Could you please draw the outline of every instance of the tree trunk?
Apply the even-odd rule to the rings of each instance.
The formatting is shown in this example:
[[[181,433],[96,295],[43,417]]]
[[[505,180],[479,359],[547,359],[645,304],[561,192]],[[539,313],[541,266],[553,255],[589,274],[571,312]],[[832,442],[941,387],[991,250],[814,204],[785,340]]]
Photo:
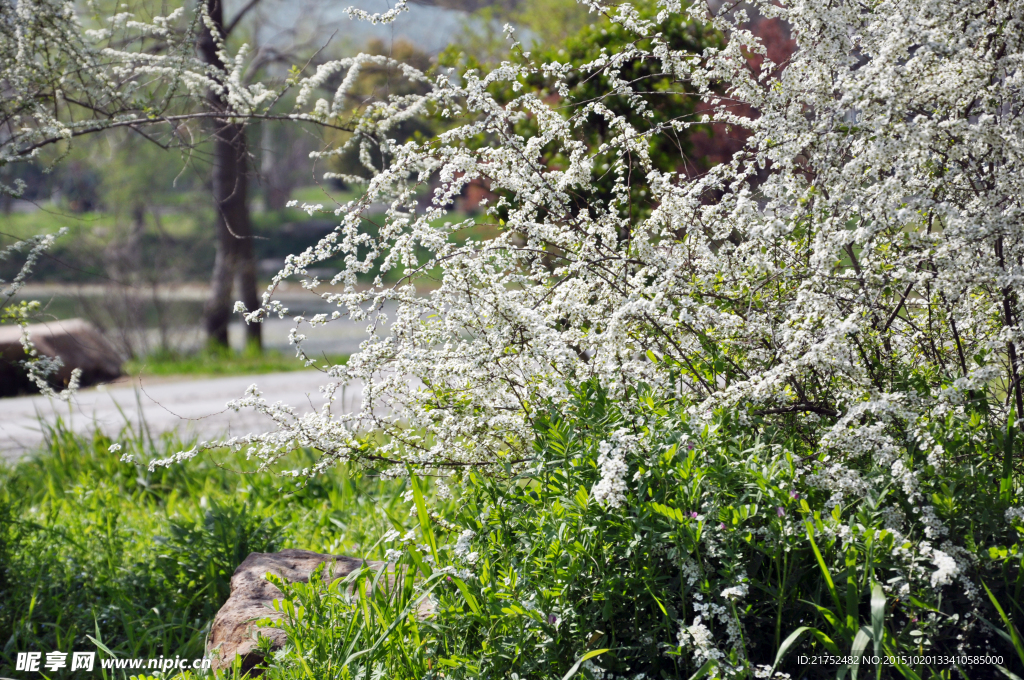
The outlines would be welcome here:
[[[206,330],[209,343],[214,346],[228,347],[228,327],[233,307],[232,292],[236,277],[239,296],[249,310],[258,307],[256,270],[247,187],[248,177],[248,151],[244,126],[224,119],[215,120],[212,189],[216,214],[217,246],[209,296],[204,309]],[[224,69],[224,65],[217,53],[216,45],[208,29],[204,28],[199,37],[197,48],[204,60],[219,69]],[[210,17],[220,33],[224,35],[224,21],[223,6],[221,0],[205,0]],[[260,324],[248,324],[246,328],[246,346],[258,350],[262,349]],[[211,92],[207,99],[215,109],[225,110],[227,106],[220,96]]]

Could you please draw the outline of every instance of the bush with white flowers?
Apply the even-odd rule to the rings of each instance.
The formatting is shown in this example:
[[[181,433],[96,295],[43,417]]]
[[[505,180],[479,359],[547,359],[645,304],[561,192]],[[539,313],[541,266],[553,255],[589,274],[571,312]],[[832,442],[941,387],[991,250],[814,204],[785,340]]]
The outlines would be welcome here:
[[[643,668],[670,672],[766,677],[801,644],[828,654],[938,652],[953,656],[1001,652],[1013,664],[1014,623],[992,607],[1020,599],[1021,551],[1014,522],[1021,491],[1021,297],[1024,267],[1024,4],[954,0],[864,3],[751,2],[743,7],[662,1],[650,6],[587,4],[635,39],[586,63],[542,62],[516,44],[513,57],[492,70],[434,75],[429,92],[370,105],[350,141],[366,161],[365,194],[336,210],[340,226],[315,246],[290,258],[249,322],[288,312],[273,296],[278,284],[291,276],[368,327],[368,338],[346,366],[328,366],[323,409],[304,416],[253,391],[235,404],[273,415],[278,429],[231,440],[269,464],[298,444],[324,453],[317,470],[347,459],[393,474],[455,475],[471,495],[486,487],[495,501],[480,518],[461,518],[479,553],[479,581],[451,591],[453,638],[475,641],[469,668],[499,677],[559,674],[607,639],[621,650],[582,660],[622,677]],[[695,176],[654,162],[648,150],[659,139],[710,121],[746,130],[748,143],[730,161]],[[622,75],[640,60],[658,64],[658,75],[703,102],[702,117],[657,118],[653,112],[665,91]],[[754,11],[787,23],[798,48],[786,64],[774,64],[746,22]],[[583,385],[607,395],[629,432],[587,425],[569,415]],[[491,238],[462,237],[476,222],[451,218],[455,200],[471,182],[488,188]],[[680,20],[710,26],[726,36],[722,46],[681,52],[662,40],[663,28]],[[401,120],[425,112],[449,119],[447,130],[433,138],[399,142],[388,134]],[[362,409],[335,413],[330,406],[345,384],[362,386]],[[670,421],[702,442],[693,456],[680,455],[681,440],[654,435]],[[907,678],[948,671],[949,665],[900,660],[891,668]],[[592,570],[571,583],[546,577],[577,557]],[[306,273],[319,262],[341,257],[346,266],[328,283]],[[565,441],[553,453],[550,413],[564,414]],[[474,603],[500,605],[473,629]],[[387,215],[370,231],[363,218],[383,202]],[[400,283],[365,282],[368,273],[393,271]],[[369,162],[373,146],[385,160],[379,168]],[[302,356],[303,328],[292,335]],[[416,197],[432,187],[428,206]]]
[[[616,394],[641,381],[690,400],[695,419],[717,408],[733,408],[738,417],[784,423],[830,458],[817,472],[841,494],[858,486],[843,467],[852,458],[871,457],[893,470],[893,483],[914,486],[908,450],[919,450],[937,467],[948,461],[940,430],[949,419],[975,418],[1013,432],[1023,407],[1019,365],[1024,188],[1020,3],[922,2],[904,3],[753,3],[758,12],[787,22],[798,46],[785,68],[771,62],[745,25],[746,11],[666,1],[645,13],[629,5],[590,6],[636,38],[624,48],[584,64],[540,63],[516,44],[513,58],[487,73],[425,75],[405,67],[405,77],[428,82],[431,90],[370,105],[345,146],[377,147],[386,161],[381,169],[368,163],[363,196],[336,209],[340,226],[315,246],[290,258],[249,322],[288,311],[274,296],[278,284],[291,276],[368,328],[368,338],[346,366],[328,366],[323,410],[304,416],[266,402],[257,390],[235,404],[270,412],[279,429],[235,441],[268,461],[297,444],[324,451],[324,463],[368,457],[360,432],[371,426],[391,436],[371,459],[426,471],[530,465],[534,405],[545,399],[567,399],[571,386],[595,377]],[[694,177],[652,163],[647,152],[654,140],[711,120],[748,130],[747,146],[727,163]],[[661,94],[619,77],[636,60],[653,61],[676,88],[704,100],[707,113],[638,127],[605,101],[627,102],[630,115],[654,108]],[[461,238],[474,221],[444,221],[470,182],[485,185],[494,196],[486,211],[494,238]],[[728,35],[724,45],[695,53],[676,51],[661,41],[660,27],[679,21],[707,23]],[[396,142],[388,131],[410,116],[433,113],[451,121],[435,138]],[[352,414],[329,411],[344,384],[361,385],[363,407]],[[347,263],[329,282],[305,274],[318,262],[338,257]],[[577,101],[571,83],[602,83],[605,95]],[[334,321],[323,315],[299,321],[293,337],[301,352],[305,329]],[[400,283],[362,285],[365,273],[396,270]],[[368,231],[365,215],[383,202],[388,209],[379,227]],[[358,65],[340,62],[324,66],[312,82]],[[1021,446],[1015,437],[1006,451],[1007,465],[1015,465]],[[588,130],[604,130],[601,146],[587,146]],[[415,199],[426,187],[435,187],[428,206]]]
[[[289,312],[273,293],[290,276],[344,313],[297,319],[291,336],[300,357],[325,369],[322,408],[307,414],[268,400],[254,387],[232,406],[265,412],[276,428],[227,441],[269,466],[298,446],[322,452],[310,475],[340,461],[355,461],[390,475],[451,475],[463,484],[463,513],[439,520],[416,498],[424,542],[404,541],[403,565],[424,575],[435,616],[414,634],[411,622],[393,628],[433,653],[430,674],[496,677],[714,675],[768,677],[798,649],[833,655],[894,655],[884,671],[911,678],[1018,662],[1022,550],[1020,545],[1024,212],[1024,3],[973,0],[692,2],[585,3],[596,16],[632,38],[581,63],[538,58],[514,42],[510,59],[491,69],[427,74],[377,55],[332,61],[275,89],[238,84],[247,56],[222,53],[229,72],[212,72],[184,49],[160,58],[111,48],[107,28],[63,44],[89,58],[85,85],[112,114],[71,124],[35,103],[67,101],[33,59],[31,7],[49,8],[62,35],[77,35],[73,7],[40,0],[3,10],[12,77],[2,113],[12,134],[0,139],[0,163],[31,156],[40,145],[102,127],[143,124],[134,97],[161,98],[140,84],[166,77],[193,94],[221,88],[239,120],[262,115],[293,86],[298,91],[293,118],[341,126],[348,94],[364,65],[388,65],[420,89],[366,104],[343,146],[318,154],[324,159],[357,149],[365,174],[337,176],[366,190],[335,211],[339,226],[314,246],[288,259],[248,323]],[[710,123],[745,130],[747,144],[726,163],[696,174],[650,150],[664,139]],[[368,338],[346,365],[325,366],[302,349],[309,329],[342,317],[367,324]],[[797,47],[785,64],[774,64],[747,22],[754,11],[787,24]],[[484,239],[477,220],[454,217],[456,199],[472,184],[490,192]],[[682,21],[725,36],[701,50],[681,49],[664,37]],[[436,137],[396,140],[399,125],[421,115],[444,122]],[[655,114],[667,93],[700,101],[677,117]],[[332,408],[347,386],[362,390],[361,407],[350,413]],[[328,283],[311,274],[320,262],[345,262]],[[109,30],[159,32],[123,16]],[[402,1],[390,12],[356,18],[391,22],[406,8]],[[451,550],[440,549],[430,524],[453,538]],[[656,65],[655,73],[631,79],[636,62]],[[187,460],[214,441],[155,464]],[[161,19],[196,26],[202,15]],[[146,120],[177,121],[168,107]],[[371,226],[366,218],[383,204],[387,212]]]
[[[1013,609],[1024,581],[1019,528],[1019,507],[1008,507],[998,488],[1000,462],[976,430],[949,428],[946,435],[961,442],[957,454],[975,462],[940,473],[923,467],[912,490],[890,482],[891,471],[866,458],[851,462],[848,471],[864,488],[858,495],[840,497],[814,475],[815,449],[762,419],[755,428],[730,409],[718,409],[708,423],[690,416],[686,399],[666,398],[649,385],[613,398],[594,380],[572,390],[570,399],[537,403],[533,463],[511,481],[476,471],[464,476],[457,502],[435,500],[439,514],[430,513],[421,494],[413,510],[420,518],[419,537],[408,536],[403,550],[388,550],[400,573],[417,575],[415,600],[429,600],[432,615],[386,643],[418,649],[416,658],[385,652],[376,660],[394,677],[429,677],[428,668],[442,668],[448,678],[559,678],[577,666],[585,678],[786,678],[832,678],[855,669],[887,677],[929,677],[959,667],[967,677],[988,677],[998,664],[1019,675],[1024,659],[1015,652],[1010,631],[1021,619]],[[315,625],[284,654],[293,665],[302,649],[319,656],[323,623]],[[613,496],[606,493],[610,445],[628,444]],[[800,656],[816,656],[821,663],[806,665]]]

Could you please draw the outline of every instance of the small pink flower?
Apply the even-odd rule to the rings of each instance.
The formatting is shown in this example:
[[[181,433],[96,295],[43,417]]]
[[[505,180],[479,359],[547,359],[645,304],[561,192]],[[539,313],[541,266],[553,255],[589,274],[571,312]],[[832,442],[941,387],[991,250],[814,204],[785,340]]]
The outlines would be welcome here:
[[[794,500],[796,500],[800,498],[800,494],[796,491],[791,489],[790,494],[790,498]]]
[[[698,513],[694,511],[693,513],[692,511],[690,515],[692,519],[697,519],[698,515]]]
[[[780,518],[785,516],[785,511],[783,507],[779,506],[778,508],[777,506],[777,514]]]
[[[725,530],[726,528],[726,524],[724,523],[720,523],[719,528],[721,530]]]
[[[547,623],[551,625],[555,625],[558,621],[558,617],[554,614],[548,614],[547,617]]]

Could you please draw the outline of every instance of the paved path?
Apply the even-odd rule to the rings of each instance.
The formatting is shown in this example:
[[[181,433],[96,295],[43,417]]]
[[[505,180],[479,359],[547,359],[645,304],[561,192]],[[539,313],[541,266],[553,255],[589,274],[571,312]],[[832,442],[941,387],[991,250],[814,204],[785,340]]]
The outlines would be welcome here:
[[[269,419],[250,410],[235,412],[224,407],[228,401],[242,397],[250,384],[257,383],[268,402],[281,401],[303,412],[309,412],[323,404],[317,388],[329,380],[321,372],[313,370],[295,372],[171,381],[144,380],[140,387],[139,381],[82,390],[67,404],[40,396],[0,399],[0,459],[16,459],[43,440],[40,420],[52,424],[59,416],[77,432],[89,433],[96,427],[110,435],[116,435],[128,421],[137,426],[141,417],[153,432],[163,432],[178,428],[184,438],[194,434],[206,438],[251,432],[270,427]],[[358,407],[361,389],[349,385],[332,410],[340,413]]]

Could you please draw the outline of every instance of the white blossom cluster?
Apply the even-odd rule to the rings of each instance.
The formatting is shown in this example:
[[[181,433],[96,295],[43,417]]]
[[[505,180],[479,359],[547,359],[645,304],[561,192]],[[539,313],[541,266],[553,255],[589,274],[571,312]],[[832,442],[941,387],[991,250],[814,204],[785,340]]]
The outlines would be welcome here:
[[[696,616],[692,624],[688,626],[682,621],[676,638],[681,647],[691,650],[693,654],[694,663],[699,666],[710,660],[722,661],[726,656],[715,645],[714,636],[702,621],[702,617]]]
[[[472,539],[477,535],[474,531],[467,529],[461,532],[456,542],[452,547],[452,554],[458,560],[463,561],[470,565],[474,565],[479,558],[479,553],[472,550]]]
[[[593,498],[599,503],[614,508],[621,507],[626,501],[628,465],[626,458],[627,454],[632,452],[635,445],[635,436],[628,434],[628,430],[621,429],[612,434],[611,441],[604,441],[599,444],[599,454],[597,462],[601,475],[599,482],[593,486],[592,491]]]
[[[914,489],[916,472],[903,462],[904,437],[915,440],[937,464],[943,455],[931,429],[982,396],[1004,420],[1019,397],[1019,363],[1024,128],[1021,115],[1022,5],[961,0],[913,0],[897,4],[758,2],[750,8],[788,23],[798,49],[782,70],[745,26],[745,14],[664,1],[657,19],[645,20],[631,5],[590,5],[642,39],[581,65],[539,63],[526,53],[487,72],[428,77],[405,66],[404,76],[430,86],[425,94],[399,96],[369,105],[346,146],[360,148],[366,167],[364,196],[338,208],[339,227],[316,245],[290,257],[248,322],[288,311],[273,295],[289,276],[368,327],[368,337],[346,366],[328,367],[321,411],[303,416],[252,394],[235,405],[266,410],[278,428],[232,441],[269,463],[298,443],[326,452],[323,463],[370,459],[358,433],[372,427],[388,433],[387,443],[372,450],[373,464],[432,469],[526,465],[532,456],[530,425],[536,403],[564,400],[572,383],[596,376],[615,394],[638,381],[690,396],[695,419],[723,406],[758,418],[795,418],[833,457],[834,469],[814,471],[839,497],[862,490],[856,476],[843,471],[844,461],[867,456]],[[708,120],[741,127],[750,134],[745,148],[730,161],[695,177],[656,165],[649,153],[651,141]],[[704,102],[708,113],[639,127],[609,104],[611,96],[626,100],[634,113],[648,111],[657,96],[619,76],[624,64],[640,59],[659,64],[659,73]],[[662,22],[701,21],[727,33],[725,45],[696,54],[676,51],[658,34]],[[493,238],[462,238],[473,222],[450,219],[456,199],[471,182],[488,187]],[[397,142],[394,126],[423,112],[450,118],[449,127],[432,140]],[[362,390],[362,407],[351,414],[330,411],[344,384]],[[330,73],[354,73],[358,59],[328,63],[302,85],[311,92]],[[332,257],[346,262],[329,284],[307,275],[307,269]],[[399,284],[364,286],[359,277],[375,269],[400,273]],[[570,77],[599,84],[605,95],[576,100]],[[372,234],[363,226],[369,208],[385,204],[386,215]],[[892,378],[910,371],[929,386],[911,388]],[[597,125],[609,132],[599,146],[588,146],[587,133]],[[608,451],[608,498],[614,499],[614,456]],[[544,78],[545,91],[522,87],[527,78]],[[371,146],[385,155],[383,167],[368,162]],[[292,335],[302,357],[304,333]],[[333,113],[337,98],[316,110]],[[428,205],[416,197],[430,188]]]

